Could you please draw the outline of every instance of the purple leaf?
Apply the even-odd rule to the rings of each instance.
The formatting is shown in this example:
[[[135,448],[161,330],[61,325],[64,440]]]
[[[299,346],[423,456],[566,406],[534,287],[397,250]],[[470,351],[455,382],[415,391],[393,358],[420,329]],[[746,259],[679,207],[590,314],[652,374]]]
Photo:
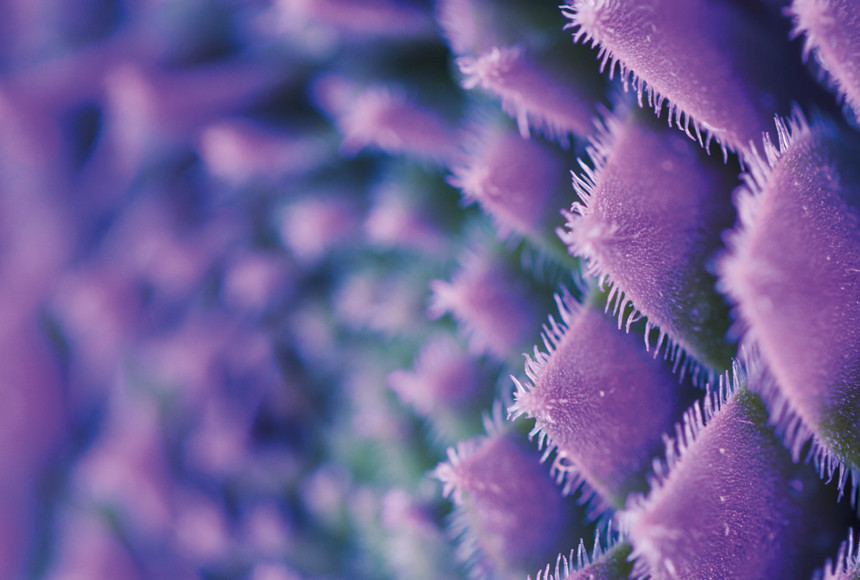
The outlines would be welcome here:
[[[442,412],[459,409],[469,404],[478,394],[480,389],[479,372],[477,361],[465,352],[453,338],[447,335],[442,335],[427,341],[418,356],[411,371],[400,370],[392,372],[388,377],[389,386],[403,401],[413,407],[418,414],[424,417],[431,417]]]
[[[606,548],[600,545],[598,532],[592,553],[588,553],[582,540],[577,547],[575,559],[573,549],[568,556],[559,556],[556,561],[555,572],[552,573],[549,563],[544,570],[539,572],[535,580],[627,580],[632,570],[632,563],[627,560],[632,550],[630,544],[624,541],[616,539]]]
[[[198,150],[210,173],[217,178],[235,186],[258,181],[274,182],[287,176],[299,175],[329,162],[333,151],[328,139],[315,133],[303,134],[293,134],[243,120],[231,119],[214,123],[203,130],[198,141]]]
[[[448,450],[448,461],[439,465],[433,473],[444,484],[444,494],[451,497],[458,508],[454,529],[462,534],[461,554],[473,564],[472,577],[523,577],[523,570],[535,568],[558,552],[571,521],[570,507],[539,462],[537,456],[518,442],[513,435],[502,431],[472,439]]]
[[[823,569],[816,572],[812,580],[856,580],[860,575],[860,555],[858,555],[853,529],[849,529],[848,539],[841,544],[835,562],[828,559]]]
[[[395,487],[386,492],[381,501],[380,519],[389,539],[386,554],[392,577],[401,578],[413,578],[417,580],[432,580],[455,577],[457,563],[444,529],[435,520],[433,506],[415,497],[415,492]]]
[[[343,271],[339,289],[334,296],[334,308],[343,326],[359,331],[364,330],[371,330],[388,337],[403,336],[416,332],[415,321],[423,319],[426,299],[426,291],[429,280],[417,261],[412,268],[404,267],[386,270],[364,265],[353,272]]]
[[[632,110],[620,116],[609,115],[588,150],[594,169],[581,162],[583,174],[574,178],[574,185],[580,199],[567,214],[566,229],[559,234],[571,253],[588,260],[588,272],[611,282],[610,303],[614,300],[620,323],[627,317],[627,326],[641,314],[648,318],[646,341],[651,327],[658,327],[657,352],[668,339],[667,351],[680,363],[678,356],[692,357],[694,369],[701,363],[712,372],[727,368],[734,349],[726,342],[728,308],[715,288],[716,279],[707,269],[713,253],[721,246],[720,233],[735,220],[730,195],[736,180],[735,173],[704,154],[700,149],[647,114]]]
[[[528,0],[436,0],[436,17],[453,53],[458,56],[470,56],[475,57],[488,52],[495,47],[523,43],[529,46],[542,46],[549,42],[545,22],[546,13],[542,12],[537,4]]]
[[[287,21],[298,21],[304,24],[315,23],[328,26],[341,33],[346,33],[361,37],[404,37],[412,39],[416,37],[427,36],[432,29],[432,22],[428,14],[420,8],[418,3],[390,0],[281,0],[274,4],[280,17]]]
[[[747,185],[738,198],[740,223],[729,239],[730,253],[718,264],[723,289],[736,304],[739,323],[746,333],[743,341],[759,352],[770,379],[751,385],[765,398],[778,431],[783,432],[796,460],[804,444],[812,438],[818,467],[830,477],[838,466],[840,489],[845,483],[849,471],[860,467],[860,434],[855,427],[860,399],[860,276],[860,173],[857,168],[858,148],[856,138],[821,121],[809,126],[798,110],[789,121],[778,121],[779,147],[765,140],[764,155],[751,157]]]
[[[455,165],[449,183],[461,190],[466,201],[478,203],[492,218],[502,238],[514,233],[535,241],[550,237],[553,226],[559,221],[559,210],[568,203],[568,196],[561,194],[566,191],[567,174],[563,158],[554,150],[537,141],[523,139],[501,123],[489,121],[476,129],[473,142],[459,164]]]
[[[608,64],[611,78],[618,64],[625,89],[631,84],[642,104],[643,93],[647,94],[649,106],[659,113],[665,98],[669,103],[668,122],[674,121],[690,135],[691,123],[697,140],[707,148],[713,137],[724,149],[743,152],[769,128],[773,112],[785,97],[781,61],[783,52],[774,48],[771,35],[736,6],[719,0],[574,0],[561,10],[570,21],[566,28],[574,29],[574,42],[583,40],[599,47],[598,57],[604,70]]]
[[[804,35],[804,58],[808,58],[810,53],[814,53],[817,62],[828,75],[840,98],[844,99],[853,109],[855,116],[860,117],[860,7],[855,0],[795,0],[785,12],[794,19],[793,36]]]
[[[371,146],[392,154],[407,154],[434,161],[445,161],[456,148],[457,142],[456,134],[452,126],[436,112],[416,103],[401,90],[393,88],[374,87],[355,94],[348,107],[336,113],[336,122],[344,137],[342,147],[347,154],[354,154],[366,147]]]
[[[469,254],[451,282],[436,280],[431,283],[432,296],[428,314],[436,319],[449,311],[459,323],[461,332],[467,337],[471,351],[477,353],[487,353],[501,360],[510,355],[512,351],[523,346],[530,337],[538,319],[537,307],[522,280],[513,276],[498,258],[482,254]]]
[[[739,366],[734,369],[734,385],[722,380],[719,390],[708,395],[702,408],[697,401],[675,428],[675,439],[666,439],[666,464],[655,462],[655,473],[648,496],[633,496],[618,517],[634,548],[632,556],[636,561],[633,575],[637,578],[731,578],[739,580],[769,578],[808,578],[815,563],[807,561],[825,535],[836,507],[830,499],[825,503],[819,500],[820,483],[802,466],[796,466],[767,423],[767,414],[761,399],[746,388]]]
[[[521,136],[527,138],[532,128],[549,138],[567,143],[569,135],[588,136],[592,131],[596,104],[600,99],[601,85],[592,78],[587,68],[571,66],[561,67],[556,63],[547,62],[547,55],[533,55],[520,46],[495,47],[477,57],[463,57],[457,60],[457,65],[465,77],[461,83],[465,89],[479,87],[499,97],[506,112],[516,119]]]
[[[304,264],[312,264],[320,261],[336,247],[344,245],[358,231],[359,225],[358,209],[351,199],[343,195],[319,192],[294,200],[285,208],[280,226],[280,233],[282,242],[298,261]]]
[[[441,220],[435,219],[430,202],[430,194],[425,185],[411,180],[398,178],[382,183],[373,193],[373,203],[363,224],[364,233],[369,241],[383,248],[401,252],[406,251],[422,252],[438,255],[444,253],[448,240],[442,227]]]
[[[646,488],[645,473],[655,452],[659,450],[662,436],[676,420],[679,401],[677,380],[667,367],[647,354],[637,339],[618,330],[612,320],[595,305],[580,306],[568,295],[557,299],[561,322],[552,321],[544,329],[543,339],[547,352],[541,352],[535,347],[534,356],[527,359],[526,372],[532,384],[523,385],[518,382],[514,405],[508,411],[513,417],[524,415],[535,420],[534,434],[539,434],[540,446],[547,446],[546,457],[555,449],[552,471],[565,483],[566,494],[583,485],[582,500],[592,500],[592,511],[622,506],[629,492]]]

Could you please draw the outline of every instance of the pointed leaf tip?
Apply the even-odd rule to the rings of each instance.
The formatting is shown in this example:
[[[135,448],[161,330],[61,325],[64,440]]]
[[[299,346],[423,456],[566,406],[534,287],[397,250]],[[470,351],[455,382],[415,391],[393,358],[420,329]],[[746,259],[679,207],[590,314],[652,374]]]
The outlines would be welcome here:
[[[767,578],[809,577],[819,555],[810,540],[829,530],[836,512],[832,500],[822,501],[821,486],[803,465],[796,465],[768,425],[765,408],[759,397],[743,386],[744,376],[736,371],[732,388],[724,382],[719,390],[708,395],[703,409],[698,403],[685,414],[683,423],[676,426],[674,440],[667,439],[665,464],[657,463],[648,497],[633,496],[618,517],[634,549],[632,555],[636,562],[633,575],[637,578],[734,578],[740,580]]]
[[[462,443],[448,451],[449,460],[436,468],[435,476],[443,482],[446,492],[458,506],[454,530],[460,533],[464,555],[473,565],[472,575],[478,577],[507,576],[510,571],[533,569],[558,551],[560,543],[572,521],[571,510],[534,453],[522,446],[509,431],[487,436],[481,436]]]
[[[707,0],[574,0],[561,7],[575,42],[588,42],[597,47],[602,70],[608,66],[610,78],[618,67],[625,90],[632,85],[641,105],[645,94],[650,107],[659,113],[665,100],[668,100],[668,119],[707,148],[713,137],[723,148],[745,153],[749,144],[769,129],[773,109],[788,101],[790,94],[783,73],[783,52],[772,48],[780,42],[777,34],[760,26],[730,2]]]
[[[568,197],[563,194],[568,176],[563,160],[557,151],[538,141],[524,139],[506,126],[492,121],[475,128],[472,139],[459,164],[455,164],[448,183],[460,189],[466,201],[477,202],[484,211],[492,217],[501,237],[506,237],[512,233],[536,241],[552,235],[553,228],[560,222],[559,211],[567,202]]]
[[[537,309],[532,297],[528,294],[522,280],[513,275],[501,262],[490,256],[474,254],[467,257],[451,282],[437,280],[431,283],[432,298],[428,311],[430,316],[438,318],[450,312],[457,321],[473,352],[482,354],[487,353],[502,360],[523,344],[531,335],[537,319]]]
[[[645,352],[639,340],[617,329],[611,318],[590,306],[579,306],[568,297],[560,306],[561,322],[552,321],[544,330],[545,353],[535,348],[535,354],[527,360],[526,371],[531,383],[526,385],[518,384],[514,404],[508,411],[513,416],[523,415],[536,420],[533,433],[538,435],[541,446],[547,445],[546,457],[554,450],[553,469],[569,494],[583,484],[582,501],[592,500],[592,511],[599,511],[613,505],[620,506],[630,491],[645,488],[645,473],[655,452],[660,448],[662,434],[669,429],[679,414],[677,410],[679,399],[677,382],[668,368]]]
[[[367,147],[374,147],[391,154],[406,154],[437,162],[446,162],[456,147],[457,139],[456,131],[438,112],[414,102],[403,90],[387,87],[372,87],[362,91],[356,91],[349,106],[334,112],[338,127],[343,135],[342,149],[349,154],[355,154]]]
[[[559,555],[556,561],[554,571],[549,564],[536,575],[535,580],[628,580],[632,571],[633,565],[629,559],[632,549],[629,543],[617,536],[613,536],[610,523],[609,528],[606,533],[608,546],[601,545],[599,529],[596,535],[592,552],[589,554],[582,539],[575,550],[571,550],[568,556]]]
[[[600,82],[573,65],[563,69],[558,63],[554,67],[548,55],[532,55],[521,46],[495,47],[475,58],[465,57],[458,59],[457,63],[464,76],[462,83],[467,90],[479,87],[501,98],[504,110],[516,120],[522,137],[527,138],[533,129],[551,139],[558,140],[564,145],[568,144],[570,134],[587,137],[593,129],[592,121],[599,94]]]
[[[715,288],[716,279],[707,266],[721,245],[721,233],[735,221],[730,192],[737,183],[735,172],[713,160],[667,126],[636,110],[606,115],[603,127],[593,139],[588,150],[593,167],[581,162],[582,174],[574,176],[574,186],[580,199],[566,214],[567,224],[558,234],[573,255],[587,259],[589,273],[611,281],[610,304],[613,300],[620,319],[641,314],[648,318],[648,328],[659,328],[658,351],[666,338],[670,343],[667,349],[677,347],[712,373],[728,368],[734,348],[726,338],[728,306]]]
[[[829,77],[830,83],[836,90],[840,98],[845,100],[852,108],[856,119],[860,117],[860,55],[860,5],[851,0],[795,0],[786,12],[794,21],[793,36],[804,35],[804,58],[812,53],[820,66]]]
[[[463,408],[480,393],[479,369],[475,359],[460,348],[459,343],[449,336],[443,335],[429,340],[420,352],[411,371],[401,370],[389,374],[389,386],[404,402],[410,405],[423,417],[433,417],[436,413]]]
[[[738,198],[740,223],[729,239],[730,252],[718,263],[721,287],[736,305],[739,322],[745,333],[743,340],[758,352],[770,378],[756,385],[770,407],[773,420],[798,459],[803,445],[812,437],[819,467],[830,477],[838,467],[840,486],[845,484],[847,473],[860,467],[860,435],[854,426],[860,402],[860,263],[860,173],[855,162],[860,152],[856,137],[821,121],[809,125],[798,111],[793,118],[778,122],[779,145],[765,141],[764,154],[752,157],[746,186]]]

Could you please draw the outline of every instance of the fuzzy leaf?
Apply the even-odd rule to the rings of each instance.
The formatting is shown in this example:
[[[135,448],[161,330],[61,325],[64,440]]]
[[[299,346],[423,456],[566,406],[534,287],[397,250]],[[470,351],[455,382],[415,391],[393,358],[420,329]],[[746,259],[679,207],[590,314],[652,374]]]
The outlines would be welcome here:
[[[547,55],[533,55],[520,46],[495,47],[476,58],[466,57],[458,59],[457,64],[465,77],[461,84],[467,89],[478,87],[499,97],[506,112],[516,119],[521,135],[525,138],[529,136],[530,129],[534,129],[548,137],[566,143],[569,135],[588,136],[592,131],[595,105],[599,100],[600,83],[594,79],[587,69],[570,66],[563,68],[548,61]]]
[[[859,148],[854,137],[821,122],[809,126],[798,111],[792,119],[778,123],[779,148],[765,141],[765,158],[756,156],[747,177],[748,186],[739,197],[740,224],[730,239],[731,253],[720,262],[720,275],[725,292],[736,302],[740,323],[746,332],[744,342],[755,346],[772,378],[752,387],[760,389],[771,410],[772,421],[783,431],[797,459],[805,442],[813,438],[820,468],[832,476],[838,462],[854,470],[860,466],[860,432],[855,428],[860,405],[860,213],[860,172],[857,165]],[[844,485],[848,473],[840,469],[840,486]]]
[[[647,497],[634,496],[618,517],[634,548],[635,578],[669,579],[724,578],[757,580],[764,578],[808,578],[815,563],[813,554],[835,505],[819,502],[817,481],[805,473],[805,466],[796,466],[767,423],[766,410],[758,395],[746,390],[736,368],[734,385],[730,388],[724,383],[706,398],[704,412],[697,402],[675,429],[675,440],[667,439],[666,466],[657,461],[651,490]]]
[[[348,154],[355,154],[367,147],[374,147],[391,154],[402,154],[435,161],[446,161],[456,148],[457,138],[455,130],[439,113],[417,103],[399,88],[385,87],[373,87],[363,90],[350,91],[347,86],[343,95],[325,94],[330,89],[345,90],[331,82],[320,86],[320,94],[317,98],[319,105],[335,117],[335,121],[343,136],[342,150]]]
[[[629,543],[617,540],[607,548],[603,548],[599,542],[597,537],[593,551],[589,555],[581,539],[575,557],[572,549],[569,556],[559,556],[556,562],[555,572],[551,573],[550,564],[543,570],[539,572],[535,580],[627,580],[632,572],[632,564],[628,559],[632,549]]]
[[[512,350],[522,346],[531,335],[537,316],[537,309],[521,280],[514,277],[500,260],[487,255],[469,254],[451,282],[436,280],[431,283],[432,298],[428,312],[431,317],[438,318],[450,312],[459,323],[461,332],[468,340],[471,350],[476,353],[488,353],[502,361]]]
[[[851,106],[856,117],[860,118],[860,5],[854,0],[795,0],[787,12],[794,20],[793,36],[804,35],[804,59],[812,52],[820,66],[830,75],[830,80],[840,96]]]
[[[477,361],[462,350],[458,342],[448,335],[442,335],[427,341],[415,361],[412,371],[398,370],[389,375],[389,385],[402,401],[412,406],[418,414],[424,417],[433,417],[448,410],[458,410],[467,406],[476,398],[480,391],[479,371]]]
[[[738,7],[721,0],[575,0],[561,9],[570,22],[567,27],[574,30],[574,41],[586,40],[598,47],[602,69],[609,65],[609,75],[613,76],[616,65],[620,65],[620,75],[626,89],[631,82],[641,104],[643,92],[647,94],[649,105],[659,112],[665,98],[669,100],[669,121],[675,120],[692,137],[689,129],[691,122],[697,138],[706,148],[712,137],[724,148],[743,152],[769,128],[772,114],[787,98],[782,62],[782,51],[774,50],[773,36],[751,19]]]
[[[323,192],[314,192],[314,194],[293,201],[284,209],[280,232],[283,244],[299,261],[310,264],[320,261],[334,248],[345,243],[358,228],[357,207],[351,200],[340,195]]]
[[[618,330],[611,319],[595,306],[579,306],[569,296],[558,300],[561,323],[551,320],[543,335],[547,353],[535,349],[534,356],[527,359],[526,372],[532,384],[517,384],[515,403],[508,412],[514,416],[523,415],[536,420],[534,431],[548,448],[545,457],[557,449],[552,468],[560,480],[566,480],[565,491],[571,492],[584,482],[583,499],[587,500],[594,494],[593,509],[600,510],[612,506],[621,507],[629,491],[645,489],[645,473],[655,452],[660,448],[662,434],[668,430],[676,419],[679,400],[677,381],[669,369],[646,353],[637,339]]]
[[[455,525],[463,535],[462,552],[473,565],[473,577],[522,578],[522,571],[536,566],[558,552],[558,548],[571,521],[572,512],[533,452],[522,446],[510,433],[498,432],[460,443],[457,448],[448,450],[448,461],[439,465],[434,473],[443,482],[446,495],[450,495],[458,507],[458,520]]]
[[[678,348],[711,371],[727,369],[734,349],[726,340],[728,307],[715,289],[716,278],[708,271],[709,260],[721,245],[720,234],[735,220],[729,193],[736,182],[734,173],[705,155],[693,144],[648,115],[637,111],[629,111],[621,117],[607,115],[604,127],[594,139],[589,150],[594,169],[581,162],[585,175],[575,177],[574,184],[582,202],[577,202],[567,214],[566,228],[560,235],[572,254],[587,259],[590,273],[611,280],[620,323],[628,315],[627,304],[648,318],[648,327],[657,326],[660,330],[657,350],[667,337],[671,348]]]
[[[537,239],[549,237],[556,223],[560,222],[559,211],[567,203],[566,184],[567,176],[563,158],[554,150],[542,143],[524,139],[500,123],[490,121],[476,129],[473,142],[459,164],[454,167],[449,183],[461,190],[466,201],[478,203],[493,219],[502,237],[515,233],[526,238]]]

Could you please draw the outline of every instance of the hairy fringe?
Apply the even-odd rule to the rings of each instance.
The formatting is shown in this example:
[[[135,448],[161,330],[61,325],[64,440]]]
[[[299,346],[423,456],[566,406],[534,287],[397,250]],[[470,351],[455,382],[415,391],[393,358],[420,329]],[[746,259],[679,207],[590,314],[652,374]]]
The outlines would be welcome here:
[[[573,187],[579,199],[571,205],[571,209],[562,211],[568,226],[579,217],[586,217],[589,212],[589,207],[597,182],[597,178],[610,158],[617,134],[621,129],[619,118],[601,106],[599,115],[595,120],[596,131],[589,139],[586,151],[591,164],[578,157],[577,161],[582,171],[581,175],[571,171]],[[682,339],[669,335],[666,330],[648,319],[645,325],[644,339],[646,350],[651,352],[651,332],[656,329],[659,333],[653,355],[655,359],[663,352],[663,359],[673,363],[673,372],[679,375],[679,382],[683,382],[688,371],[696,386],[715,381],[715,370],[709,368],[690,354],[688,347]],[[618,329],[624,328],[628,334],[633,324],[646,317],[614,282],[596,259],[580,255],[585,261],[585,274],[597,278],[600,289],[604,292],[608,281],[608,294],[605,312],[611,312],[618,318]],[[561,227],[555,232],[569,248],[573,243],[572,236]]]
[[[823,43],[814,30],[805,26],[801,21],[801,14],[792,6],[788,6],[783,9],[784,14],[792,19],[793,26],[789,37],[792,41],[803,35],[802,58],[805,63],[809,60],[811,54],[814,59],[818,81],[831,90],[836,93],[837,102],[845,104],[852,109],[852,115],[860,115],[860,103],[855,94],[854,99],[848,94],[848,90],[838,76],[831,72],[819,56],[818,49]],[[828,2],[820,2],[824,7],[828,7]]]
[[[624,535],[613,533],[611,520],[605,531],[605,542],[601,542],[601,532],[599,528],[595,533],[595,537],[592,552],[588,552],[582,538],[575,550],[571,549],[568,555],[559,554],[556,560],[554,569],[548,563],[543,570],[539,570],[534,580],[563,580],[571,575],[576,571],[584,568],[598,561],[607,553],[614,549],[624,541]],[[531,574],[527,580],[532,580]]]
[[[860,547],[856,547],[853,529],[849,529],[848,538],[841,543],[835,561],[827,560],[822,570],[817,570],[812,580],[840,580],[854,576],[860,571]]]
[[[860,482],[860,468],[848,465],[836,455],[785,397],[761,356],[757,344],[751,340],[745,343],[742,355],[750,377],[750,390],[759,394],[767,407],[769,416],[769,423],[774,427],[776,434],[790,451],[792,459],[795,463],[800,462],[804,447],[808,449],[803,461],[807,463],[812,462],[820,477],[828,484],[836,480],[839,502],[847,491],[852,508],[858,509],[857,498]]]
[[[750,389],[760,394],[769,411],[769,422],[791,453],[792,461],[799,462],[804,448],[809,444],[809,448],[804,461],[813,463],[821,478],[829,482],[836,480],[840,499],[847,490],[852,507],[857,507],[857,496],[860,483],[860,467],[847,465],[835,455],[802,415],[784,395],[761,357],[758,338],[754,329],[742,322],[744,318],[739,308],[734,307],[736,322],[732,332],[743,335],[742,357],[751,377]],[[743,255],[760,209],[764,192],[771,173],[783,155],[793,146],[811,135],[811,127],[800,108],[795,106],[790,117],[785,119],[775,118],[778,142],[774,144],[766,134],[763,141],[763,152],[759,153],[755,146],[751,145],[752,154],[746,159],[747,171],[742,177],[746,186],[739,190],[736,202],[740,226],[726,238],[727,248],[732,255]],[[721,282],[719,289],[733,298],[730,286]]]
[[[659,118],[664,104],[668,106],[667,121],[670,127],[674,124],[692,140],[696,141],[709,154],[711,142],[716,142],[721,148],[724,163],[728,162],[728,146],[715,132],[714,128],[702,121],[695,119],[676,104],[670,101],[642,79],[607,47],[603,45],[587,30],[579,14],[572,5],[562,5],[561,12],[569,21],[562,29],[567,30],[573,29],[573,39],[575,43],[589,44],[597,51],[597,58],[600,62],[599,72],[607,74],[610,80],[614,78],[617,70],[624,91],[629,92],[631,88],[635,91],[639,107],[644,108],[643,95],[647,97],[647,104]],[[598,9],[617,0],[594,0]]]
[[[650,504],[663,488],[672,472],[687,454],[707,425],[733,398],[745,386],[747,379],[746,371],[738,361],[733,361],[732,372],[727,371],[721,375],[717,388],[708,392],[701,404],[698,400],[684,413],[682,421],[676,424],[674,436],[664,435],[665,459],[655,458],[652,464],[652,475],[649,479],[649,496],[639,493],[631,495],[627,502],[627,517],[620,519],[621,532],[625,534],[629,532],[630,519],[634,518],[636,514],[647,510]],[[648,564],[642,557],[644,550],[635,546],[629,558],[635,562],[631,577],[637,580],[642,580],[649,577],[650,571]]]
[[[589,517],[594,518],[606,513],[611,506],[604,496],[584,478],[566,454],[558,448],[558,444],[536,422],[529,434],[529,440],[537,439],[538,450],[542,451],[541,462],[545,462],[552,458],[550,472],[565,495],[578,494],[578,502],[586,507]],[[530,392],[550,357],[558,348],[573,319],[582,307],[565,287],[553,296],[559,312],[560,322],[550,315],[543,327],[541,338],[546,352],[541,351],[536,344],[532,356],[526,355],[525,371],[529,381],[525,386],[515,377],[511,376],[516,388],[516,393],[520,395]],[[508,420],[512,421],[527,414],[526,410],[516,402],[508,407]]]

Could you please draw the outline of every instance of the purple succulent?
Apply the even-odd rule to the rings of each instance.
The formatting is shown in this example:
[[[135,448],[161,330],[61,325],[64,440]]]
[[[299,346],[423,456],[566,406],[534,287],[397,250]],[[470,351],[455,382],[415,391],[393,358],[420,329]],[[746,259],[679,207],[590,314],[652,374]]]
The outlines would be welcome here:
[[[851,0],[795,0],[785,12],[793,17],[795,26],[792,35],[797,36],[804,35],[804,59],[813,53],[817,62],[840,97],[851,107],[856,118],[860,118],[860,6]]]
[[[283,210],[279,233],[285,247],[302,263],[313,263],[324,259],[334,248],[344,245],[351,235],[360,226],[354,202],[347,197],[336,193],[317,192],[313,195],[293,200]]]
[[[648,496],[634,495],[629,499],[626,509],[617,515],[633,547],[632,557],[636,563],[633,573],[634,578],[726,578],[747,579],[808,577],[811,572],[809,559],[820,534],[826,529],[828,510],[815,491],[817,482],[800,466],[793,464],[789,454],[767,423],[767,412],[760,398],[746,388],[742,370],[736,365],[731,385],[722,380],[719,390],[706,395],[704,411],[698,401],[675,428],[675,438],[666,440],[666,463],[655,462],[655,473]]]
[[[456,132],[449,122],[436,111],[416,103],[402,88],[382,86],[376,86],[357,91],[349,97],[349,102],[337,103],[334,113],[338,126],[344,137],[342,147],[344,152],[354,154],[366,147],[371,146],[393,154],[400,153],[439,162],[447,161],[457,146]]]
[[[382,247],[394,251],[410,251],[436,254],[444,251],[447,239],[441,225],[430,213],[429,193],[422,194],[417,183],[414,187],[398,182],[381,184],[374,192],[374,202],[364,222],[364,230],[369,241]],[[408,195],[403,191],[409,187]]]
[[[465,89],[481,88],[501,98],[503,109],[515,119],[522,137],[527,138],[532,129],[548,137],[567,143],[570,135],[587,136],[592,130],[596,103],[599,99],[599,84],[582,70],[570,65],[569,70],[558,70],[559,66],[548,65],[529,55],[522,46],[495,47],[477,57],[462,57],[456,62],[464,77],[462,84]]]
[[[680,364],[679,357],[688,357],[696,368],[701,363],[712,374],[728,367],[733,351],[725,336],[728,329],[727,307],[714,287],[716,281],[708,266],[713,255],[721,246],[720,235],[735,220],[730,194],[736,182],[735,173],[704,154],[695,145],[646,114],[633,110],[607,116],[588,150],[593,167],[581,163],[584,173],[573,178],[579,199],[566,214],[567,225],[560,235],[572,254],[586,259],[588,273],[611,283],[609,303],[614,301],[620,327],[626,318],[626,326],[640,315],[647,317],[646,345],[652,328],[659,329],[655,355],[667,341],[666,352]]]
[[[459,322],[473,352],[490,354],[499,359],[504,359],[514,349],[524,346],[531,336],[535,322],[538,318],[536,303],[528,296],[528,288],[522,279],[515,276],[502,260],[490,255],[472,253],[465,257],[459,271],[454,276],[451,282],[436,280],[431,283],[432,298],[428,311],[431,317],[437,318],[449,313]]]
[[[437,417],[446,410],[454,410],[469,404],[479,392],[479,369],[476,360],[463,350],[459,343],[449,336],[443,335],[426,342],[415,361],[412,371],[401,370],[395,371],[389,375],[388,382],[393,391],[406,403],[412,406],[419,415],[426,417]]]
[[[477,202],[484,211],[491,216],[501,237],[506,237],[512,233],[545,245],[559,219],[559,210],[566,202],[568,195],[564,194],[567,179],[566,160],[554,150],[539,141],[524,139],[501,123],[489,122],[475,129],[472,141],[459,164],[454,164],[449,183],[460,189],[467,204]]]
[[[575,552],[571,549],[569,556],[560,556],[556,561],[554,574],[549,564],[536,575],[535,580],[625,580],[629,578],[632,571],[632,564],[629,560],[631,546],[625,541],[616,538],[609,546],[601,546],[598,532],[594,545],[593,551],[589,554],[581,540]]]
[[[857,507],[837,498],[860,479],[860,277],[860,138],[857,134],[859,8],[847,0],[568,0],[564,5],[518,0],[9,0],[0,3],[0,540],[0,578],[38,580],[244,578],[259,580],[330,578],[457,580],[466,576],[547,580],[701,578],[841,580],[857,576]],[[750,377],[712,391],[694,385],[730,367],[737,337]],[[555,290],[573,285],[584,300],[563,293],[534,350]],[[512,419],[503,425],[500,402],[480,434],[481,407],[504,400]],[[771,125],[795,103],[819,117],[809,125],[799,116]],[[815,82],[814,73],[827,76],[838,99]],[[582,536],[602,538],[587,554]],[[708,157],[715,140],[725,155]]]
[[[552,471],[564,485],[564,492],[569,493],[580,487],[583,501],[592,501],[592,511],[602,511],[612,507],[622,507],[629,492],[646,488],[645,475],[652,457],[661,445],[661,437],[676,420],[680,404],[677,381],[661,362],[653,359],[633,336],[619,331],[611,319],[594,304],[579,305],[568,295],[557,298],[560,322],[551,319],[543,334],[546,353],[535,348],[534,356],[527,358],[526,369],[531,384],[517,384],[514,403],[508,411],[513,418],[522,415],[536,420],[532,435],[538,435],[540,447],[546,447],[544,459],[553,454]]]
[[[845,134],[824,121],[808,124],[798,110],[789,120],[777,122],[778,146],[765,139],[763,155],[751,156],[746,188],[739,193],[740,224],[729,238],[730,252],[720,262],[721,285],[735,303],[744,338],[758,352],[770,378],[750,387],[762,393],[771,411],[771,420],[784,435],[795,459],[799,459],[803,445],[812,438],[816,460],[822,472],[831,477],[838,468],[840,489],[860,464],[860,439],[855,426],[860,400],[860,324],[857,306],[860,302],[860,180],[856,162],[859,149],[854,136]]]
[[[444,494],[451,497],[458,508],[455,530],[461,535],[461,555],[471,564],[473,576],[477,578],[513,578],[558,553],[573,515],[569,505],[565,504],[552,480],[537,460],[537,455],[522,445],[513,434],[501,430],[463,442],[448,451],[448,461],[439,465],[433,473],[445,486]]]
[[[285,176],[305,174],[311,167],[328,163],[333,148],[324,136],[294,132],[279,131],[264,125],[240,119],[218,120],[205,128],[200,135],[198,149],[208,169],[216,179],[225,181],[233,185],[240,186],[251,182],[264,180],[276,182]]]
[[[650,106],[659,114],[664,101],[668,101],[667,118],[707,148],[713,138],[725,150],[746,152],[750,144],[759,140],[762,132],[768,131],[774,110],[783,110],[787,95],[786,80],[777,72],[785,69],[782,51],[772,48],[780,42],[771,31],[763,27],[742,6],[728,1],[696,0],[574,0],[562,8],[576,42],[586,41],[599,48],[598,57],[611,78],[617,66],[625,89],[632,85],[641,105],[644,93]]]

